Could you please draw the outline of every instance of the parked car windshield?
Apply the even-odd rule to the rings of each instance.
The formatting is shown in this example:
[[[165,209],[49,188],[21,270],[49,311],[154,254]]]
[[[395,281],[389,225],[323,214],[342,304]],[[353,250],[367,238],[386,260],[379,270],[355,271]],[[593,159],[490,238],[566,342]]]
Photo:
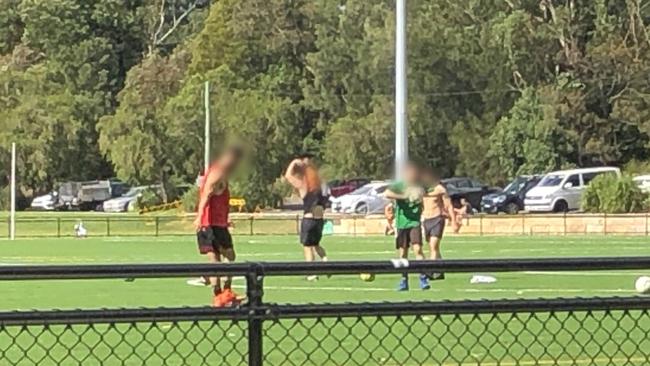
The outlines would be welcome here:
[[[549,175],[545,176],[539,184],[540,187],[550,187],[559,186],[565,177],[566,176],[562,175],[552,174],[553,175]]]
[[[513,180],[509,185],[504,188],[504,192],[508,194],[516,194],[527,184],[528,178],[518,177]]]

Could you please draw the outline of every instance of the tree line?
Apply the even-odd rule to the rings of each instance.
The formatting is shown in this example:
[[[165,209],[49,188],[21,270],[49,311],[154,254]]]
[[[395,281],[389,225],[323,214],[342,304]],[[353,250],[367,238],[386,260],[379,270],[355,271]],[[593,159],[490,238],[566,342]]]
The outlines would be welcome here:
[[[284,190],[278,180],[285,165],[297,153],[311,152],[322,161],[325,174],[331,178],[359,176],[388,179],[392,170],[394,135],[394,0],[0,0],[0,162],[0,185],[6,198],[10,142],[19,143],[19,192],[26,197],[48,191],[60,181],[118,177],[132,184],[193,182],[201,168],[203,152],[203,83],[209,80],[213,147],[234,139],[242,141],[250,148],[249,158],[232,188],[255,204],[271,205]],[[471,175],[491,183],[500,183],[515,175],[575,166],[640,164],[650,157],[650,2],[636,0],[408,0],[409,137],[411,157],[438,168],[445,175]]]

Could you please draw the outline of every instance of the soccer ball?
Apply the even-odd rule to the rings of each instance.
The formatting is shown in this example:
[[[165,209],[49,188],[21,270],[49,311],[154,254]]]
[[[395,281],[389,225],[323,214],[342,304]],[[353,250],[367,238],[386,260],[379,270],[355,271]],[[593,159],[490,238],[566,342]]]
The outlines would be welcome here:
[[[360,275],[360,279],[363,281],[367,282],[371,282],[375,280],[375,275],[370,273],[363,273],[361,274]]]
[[[650,292],[650,277],[646,276],[641,276],[636,280],[635,284],[635,288],[638,293],[643,294],[649,294]]]
[[[425,193],[423,188],[419,187],[411,187],[407,189],[407,196],[410,202],[418,202],[422,201],[422,199]]]

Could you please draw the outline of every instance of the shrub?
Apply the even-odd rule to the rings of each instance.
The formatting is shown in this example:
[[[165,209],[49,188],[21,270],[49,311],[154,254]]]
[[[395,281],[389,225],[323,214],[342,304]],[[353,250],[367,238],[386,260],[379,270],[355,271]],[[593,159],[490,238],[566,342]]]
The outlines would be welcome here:
[[[196,212],[198,203],[198,187],[194,184],[181,198],[183,212],[192,213]]]
[[[135,209],[138,210],[160,205],[164,202],[158,193],[151,189],[146,189],[140,194],[136,200]]]
[[[648,195],[640,190],[630,176],[624,176],[620,178],[613,175],[604,174],[595,178],[586,189],[582,197],[582,209],[587,212],[600,213],[627,213],[644,212],[647,208]]]
[[[650,161],[642,161],[633,159],[626,164],[623,169],[625,173],[633,176],[636,175],[641,175],[650,174]]]

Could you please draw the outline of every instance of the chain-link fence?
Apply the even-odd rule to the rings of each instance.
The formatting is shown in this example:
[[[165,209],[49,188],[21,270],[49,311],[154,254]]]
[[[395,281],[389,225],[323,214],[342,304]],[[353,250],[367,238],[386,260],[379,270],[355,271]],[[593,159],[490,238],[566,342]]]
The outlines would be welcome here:
[[[12,312],[0,313],[0,365],[228,365],[520,365],[649,365],[650,358],[650,297],[605,298],[480,300],[476,301],[331,304],[272,304],[263,302],[263,279],[267,276],[313,273],[336,275],[364,271],[375,273],[419,272],[425,270],[454,272],[539,270],[650,269],[650,257],[624,258],[415,262],[407,265],[403,262],[275,263],[242,263],[230,265],[170,265],[7,267],[0,268],[0,280],[29,280],[134,277],[177,277],[209,272],[222,275],[246,275],[248,302],[236,308],[175,308]]]
[[[343,312],[340,316],[330,311],[319,314],[303,306],[264,306],[264,313],[257,318],[240,309],[222,311],[209,309],[186,309],[182,316],[172,308],[165,314],[160,308],[155,320],[143,314],[141,319],[97,319],[86,322],[66,320],[67,312],[36,321],[37,313],[33,314],[33,320],[10,319],[5,314],[0,331],[0,364],[8,365],[278,365],[559,365],[648,365],[650,361],[650,299],[593,299],[587,301],[557,300],[549,301],[540,308],[528,310],[526,300],[510,301],[521,308],[515,311],[491,301],[457,303],[444,309],[442,303],[420,303],[416,308],[407,304],[394,304],[377,315],[372,315],[375,304],[355,305],[357,315]],[[258,319],[262,324],[261,339],[250,331],[250,319]],[[252,361],[249,351],[250,342],[257,343],[263,357]],[[333,305],[332,310],[343,310]]]

